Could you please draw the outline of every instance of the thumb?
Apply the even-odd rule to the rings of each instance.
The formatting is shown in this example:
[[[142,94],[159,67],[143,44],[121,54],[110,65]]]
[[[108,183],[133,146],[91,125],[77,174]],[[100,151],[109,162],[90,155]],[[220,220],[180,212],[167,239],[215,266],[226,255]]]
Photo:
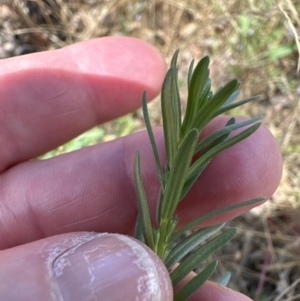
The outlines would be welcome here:
[[[6,250],[0,252],[0,300],[43,300],[47,301],[106,300],[115,301],[122,300],[144,300],[167,301],[173,300],[173,290],[167,270],[158,257],[146,246],[132,238],[117,234],[77,232],[55,236]]]

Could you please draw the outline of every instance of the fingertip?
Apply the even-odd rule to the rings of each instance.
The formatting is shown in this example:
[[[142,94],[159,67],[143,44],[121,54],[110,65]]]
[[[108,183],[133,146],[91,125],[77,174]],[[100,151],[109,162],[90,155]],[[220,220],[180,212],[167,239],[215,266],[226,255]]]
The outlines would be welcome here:
[[[217,283],[211,281],[207,281],[187,300],[192,301],[206,301],[210,300],[219,301],[251,301],[251,299],[243,294],[228,288],[220,285]]]
[[[76,250],[75,255],[69,258],[70,263],[70,267],[64,268],[63,275],[57,279],[65,301],[82,300],[90,296],[107,300],[146,300],[169,301],[173,301],[173,290],[170,278],[167,269],[157,255],[145,245],[131,237],[118,234],[103,233],[85,245]],[[86,284],[81,284],[82,273],[86,273],[89,285],[89,289],[92,288],[92,294],[88,290],[85,295],[78,298],[78,292],[77,288]],[[71,281],[73,288],[69,290]],[[78,274],[79,277],[73,276]],[[68,299],[64,298],[68,295]]]
[[[0,278],[2,285],[0,289],[0,295],[7,300],[20,300],[15,296],[22,296],[22,300],[53,300],[53,296],[58,300],[70,301],[93,300],[146,300],[173,301],[173,290],[168,272],[160,259],[146,246],[140,242],[130,237],[117,234],[82,232],[59,235],[3,251],[0,257],[1,267]]]
[[[93,239],[62,256],[53,262],[53,269],[56,270],[56,280],[60,288],[64,301],[72,301],[96,298],[100,298],[103,300],[145,300],[172,301],[172,286],[167,270],[159,258],[146,246],[140,242],[128,236],[117,234],[102,233],[98,235]],[[60,268],[67,259],[69,265]]]

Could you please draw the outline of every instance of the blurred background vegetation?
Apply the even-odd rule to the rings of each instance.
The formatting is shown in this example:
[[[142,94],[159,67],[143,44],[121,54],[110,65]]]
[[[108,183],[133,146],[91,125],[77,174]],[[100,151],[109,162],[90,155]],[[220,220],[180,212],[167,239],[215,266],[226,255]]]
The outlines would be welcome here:
[[[276,138],[282,150],[284,161],[284,171],[281,185],[270,201],[240,218],[235,219],[231,224],[239,227],[239,232],[236,238],[217,255],[220,261],[219,273],[229,270],[234,274],[229,285],[256,300],[300,300],[300,192],[299,188],[300,168],[300,83],[299,79],[300,59],[300,1],[284,0],[280,1],[266,0],[214,0],[210,1],[188,0],[101,0],[55,0],[9,1],[1,0],[0,5],[0,58],[21,55],[33,52],[55,49],[80,41],[110,35],[120,35],[140,38],[156,46],[165,57],[168,64],[175,49],[180,48],[179,65],[179,82],[182,87],[181,96],[184,101],[187,95],[185,84],[189,62],[194,58],[198,60],[205,55],[209,55],[211,59],[211,72],[214,88],[221,86],[232,78],[238,78],[242,83],[240,96],[244,98],[260,93],[259,100],[231,113],[246,116],[265,115],[264,122]],[[112,122],[94,128],[44,156],[46,158],[93,144],[126,135],[144,127],[140,110]],[[149,108],[154,125],[161,125],[161,118],[158,98],[150,104]]]

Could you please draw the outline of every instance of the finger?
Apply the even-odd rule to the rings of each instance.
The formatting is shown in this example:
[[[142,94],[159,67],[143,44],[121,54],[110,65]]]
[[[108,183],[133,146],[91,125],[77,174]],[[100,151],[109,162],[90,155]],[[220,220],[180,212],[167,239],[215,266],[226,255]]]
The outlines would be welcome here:
[[[173,301],[173,288],[167,270],[158,257],[146,246],[126,236],[109,234],[84,233],[80,232],[62,235],[49,238],[1,252],[0,257],[1,268],[0,275],[0,298],[7,301],[48,300],[78,301],[87,300],[146,300]]]
[[[154,47],[140,40],[122,37],[105,37],[72,45],[59,50],[38,53],[1,61],[0,90],[1,107],[0,118],[0,155],[1,159],[0,172],[12,165],[30,159],[46,152],[60,145],[96,125],[135,110],[140,106],[142,91],[147,90],[149,100],[153,98],[160,90],[165,70],[165,65],[162,57]]]
[[[2,188],[0,198],[0,248],[5,248],[32,241],[57,234],[75,231],[90,231],[132,234],[137,214],[137,204],[133,176],[133,166],[135,150],[139,150],[141,154],[141,168],[152,215],[155,216],[156,202],[159,188],[154,161],[149,140],[145,132],[139,132],[127,137],[67,154],[44,161],[28,162],[18,165],[2,174],[0,178]],[[182,201],[178,213],[182,224],[212,210],[260,196],[270,197],[276,189],[280,181],[282,165],[280,150],[273,137],[266,128],[262,127],[250,137],[222,153],[210,163],[186,198]],[[246,211],[251,207],[247,207],[228,212],[209,220],[209,224],[221,222],[232,218]],[[229,117],[220,117],[208,126],[206,134],[225,124]],[[163,160],[163,137],[161,129],[156,129],[156,136],[157,143]]]
[[[209,281],[207,281],[187,300],[192,301],[206,301],[210,300],[219,301],[252,301],[246,296],[238,292],[228,288],[220,285],[217,283]],[[179,291],[180,287],[181,288],[189,281],[194,277],[194,273],[191,273],[189,276],[176,287],[175,286],[175,291]]]
[[[191,301],[206,301],[210,300],[219,301],[251,301],[251,299],[246,296],[245,295],[231,289],[229,289],[216,283],[209,281],[208,281],[188,300]]]

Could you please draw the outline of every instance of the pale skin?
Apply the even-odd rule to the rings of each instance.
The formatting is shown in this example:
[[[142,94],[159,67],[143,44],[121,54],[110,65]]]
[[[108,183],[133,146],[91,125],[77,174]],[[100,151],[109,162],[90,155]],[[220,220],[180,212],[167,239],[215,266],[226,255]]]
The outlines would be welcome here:
[[[135,110],[140,106],[142,90],[146,89],[150,100],[159,93],[166,69],[163,58],[156,49],[142,41],[122,37],[98,39],[75,44],[60,50],[39,53],[0,61],[0,130],[1,155],[0,170],[0,249],[0,300],[70,300],[57,287],[55,275],[45,267],[49,266],[49,250],[62,250],[57,246],[67,247],[71,239],[73,247],[91,240],[91,248],[97,247],[97,235],[84,232],[73,234],[79,231],[132,234],[137,211],[133,179],[133,163],[135,151],[140,150],[143,177],[149,197],[151,211],[154,215],[158,183],[151,151],[147,135],[144,131],[110,142],[97,145],[51,159],[37,162],[32,159],[66,142],[94,126],[113,119]],[[278,186],[281,177],[282,161],[280,151],[274,138],[263,125],[254,135],[218,156],[207,168],[178,209],[178,214],[182,223],[214,209],[260,196],[271,197]],[[251,300],[246,296],[208,281],[190,300],[195,301],[216,301]],[[247,207],[223,214],[208,221],[205,226],[229,220],[251,209]],[[224,125],[229,116],[222,116],[208,125],[203,133],[205,135]],[[164,158],[162,130],[156,128],[155,133],[162,159]],[[101,300],[101,290],[92,293],[95,300]],[[65,282],[72,281],[72,275],[66,277]],[[82,277],[82,287],[88,279]],[[116,290],[121,286],[116,283]]]

